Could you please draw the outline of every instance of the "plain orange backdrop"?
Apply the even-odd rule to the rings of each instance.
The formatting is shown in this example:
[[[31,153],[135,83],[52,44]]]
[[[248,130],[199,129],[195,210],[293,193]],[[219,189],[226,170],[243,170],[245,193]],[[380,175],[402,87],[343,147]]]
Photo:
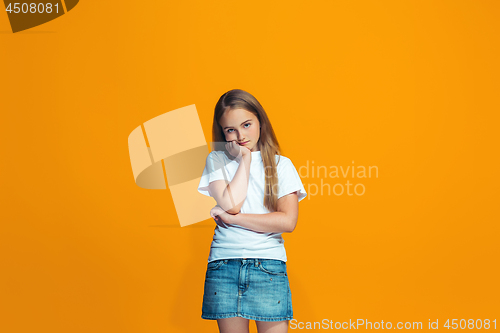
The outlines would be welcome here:
[[[214,226],[212,219],[180,229],[169,190],[143,190],[134,183],[126,139],[133,129],[157,115],[195,103],[206,138],[210,140],[214,105],[223,93],[236,87],[253,93],[267,111],[284,152],[298,168],[308,162],[326,166],[377,165],[380,177],[363,180],[367,192],[361,196],[316,195],[299,203],[299,221],[294,233],[284,235],[295,318],[300,322],[328,320],[421,321],[426,329],[429,318],[442,326],[447,319],[499,319],[499,177],[498,146],[500,2],[495,0],[401,1],[82,1],[68,14],[28,31],[12,34],[5,11],[0,12],[1,207],[0,242],[0,332],[217,332],[217,324],[200,318],[205,268]],[[303,178],[304,186],[321,180]]]

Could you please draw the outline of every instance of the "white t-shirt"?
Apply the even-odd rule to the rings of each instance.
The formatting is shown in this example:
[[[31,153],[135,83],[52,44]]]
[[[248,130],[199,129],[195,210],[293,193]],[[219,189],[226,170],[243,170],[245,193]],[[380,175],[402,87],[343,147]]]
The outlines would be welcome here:
[[[209,255],[208,262],[219,259],[242,258],[252,258],[275,259],[287,262],[286,252],[284,246],[284,241],[280,233],[258,232],[236,225],[227,225],[227,229],[216,225]],[[264,167],[260,151],[251,152],[250,174],[246,198],[239,213],[248,214],[265,214],[270,212],[263,204],[264,196],[265,178]],[[229,159],[223,151],[212,151],[207,157],[205,167],[197,190],[204,195],[210,196],[208,189],[209,183],[218,180],[232,181],[239,165],[237,161]],[[296,169],[290,159],[284,156],[275,155],[276,159],[278,176],[278,199],[287,194],[297,192],[299,201],[305,198],[307,194]]]

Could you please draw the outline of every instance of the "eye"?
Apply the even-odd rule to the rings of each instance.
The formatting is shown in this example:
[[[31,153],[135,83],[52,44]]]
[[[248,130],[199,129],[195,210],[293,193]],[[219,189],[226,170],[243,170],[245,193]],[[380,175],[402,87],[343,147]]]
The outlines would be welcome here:
[[[232,129],[228,129],[227,132],[227,133],[231,133]]]
[[[243,126],[249,125],[250,127],[251,123],[247,123]],[[247,128],[249,127],[244,127]]]

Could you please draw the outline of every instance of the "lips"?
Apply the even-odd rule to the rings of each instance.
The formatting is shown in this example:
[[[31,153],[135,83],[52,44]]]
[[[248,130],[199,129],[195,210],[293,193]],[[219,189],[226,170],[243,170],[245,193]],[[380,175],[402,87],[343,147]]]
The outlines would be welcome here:
[[[250,141],[245,141],[247,142],[238,143],[241,145],[245,145]]]

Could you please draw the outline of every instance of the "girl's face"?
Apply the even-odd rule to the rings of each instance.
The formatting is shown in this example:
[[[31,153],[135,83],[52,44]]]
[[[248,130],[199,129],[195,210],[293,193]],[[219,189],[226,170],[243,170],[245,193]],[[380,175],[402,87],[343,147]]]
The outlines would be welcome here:
[[[252,113],[243,109],[240,108],[232,110],[227,110],[220,119],[219,123],[224,133],[226,141],[235,141],[242,146],[246,147],[252,151],[257,151],[258,147],[257,144],[260,137],[260,124],[256,116]]]

